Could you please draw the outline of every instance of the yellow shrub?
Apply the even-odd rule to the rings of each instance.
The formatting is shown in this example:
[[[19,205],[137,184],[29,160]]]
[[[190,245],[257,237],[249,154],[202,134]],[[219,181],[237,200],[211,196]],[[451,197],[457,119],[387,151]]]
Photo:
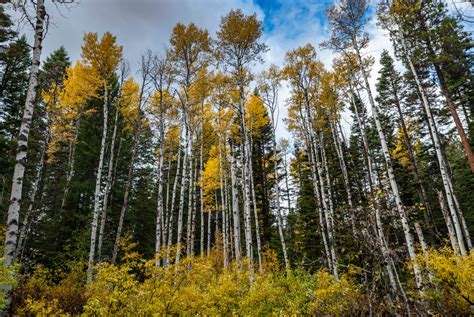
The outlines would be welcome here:
[[[344,277],[342,277],[338,280],[328,273],[324,271],[321,271],[316,274],[316,287],[313,294],[313,300],[310,307],[312,314],[323,315],[346,315],[354,312],[360,309],[359,301],[361,300],[361,295],[356,286],[351,283]]]
[[[70,268],[63,272],[52,272],[42,266],[37,267],[31,276],[24,276],[23,282],[14,290],[13,297],[13,313],[20,315],[50,315],[69,314],[76,315],[82,313],[82,308],[85,302],[84,289],[85,280],[84,265],[80,263],[70,263]],[[59,283],[54,281],[59,279]]]
[[[460,256],[456,255],[449,247],[437,250],[433,249],[429,251],[427,255],[419,255],[417,260],[420,266],[425,268],[427,278],[431,274],[432,283],[427,283],[424,294],[424,300],[431,310],[444,315],[472,314],[471,305],[474,301],[474,251],[468,255]]]
[[[145,261],[138,259],[129,260],[126,254],[124,264],[117,266],[105,263],[98,267],[96,279],[88,287],[87,295],[88,299],[85,309],[85,314],[122,316],[127,315],[243,315],[247,316],[278,315],[299,315],[311,313],[340,314],[355,311],[359,294],[355,286],[345,279],[336,282],[328,273],[321,273],[316,276],[303,272],[280,271],[273,254],[268,253],[265,259],[265,269],[261,274],[245,260],[240,263],[232,262],[229,268],[223,269],[221,256],[217,249],[210,257],[188,257],[181,260],[177,265],[174,261],[176,249],[161,251],[154,260]],[[167,263],[167,267],[155,265],[159,263]],[[169,261],[164,261],[169,253]]]

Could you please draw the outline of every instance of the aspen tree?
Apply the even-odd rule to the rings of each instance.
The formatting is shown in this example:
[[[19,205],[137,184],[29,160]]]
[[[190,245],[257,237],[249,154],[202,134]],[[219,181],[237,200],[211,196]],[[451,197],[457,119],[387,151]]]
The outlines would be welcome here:
[[[262,34],[262,26],[261,21],[257,21],[256,15],[245,16],[241,10],[234,10],[221,19],[220,29],[217,33],[218,41],[218,49],[220,58],[231,75],[233,84],[238,88],[237,109],[241,119],[240,123],[242,132],[243,151],[240,156],[241,160],[243,185],[244,227],[246,247],[246,255],[252,263],[253,258],[252,249],[251,218],[250,209],[251,201],[251,184],[250,180],[251,162],[250,144],[248,132],[245,121],[246,86],[248,85],[249,76],[248,65],[261,60],[261,55],[266,49],[266,45],[258,41]],[[233,195],[235,199],[238,195]]]
[[[185,131],[186,144],[183,162],[184,171],[182,175],[179,202],[177,244],[180,245],[182,236],[185,186],[192,183],[188,180],[191,174],[192,164],[187,161],[193,161],[193,141],[195,134],[196,127],[194,125],[193,111],[196,106],[191,96],[191,87],[198,77],[200,72],[204,70],[208,63],[211,46],[211,41],[207,30],[201,29],[192,23],[186,26],[179,22],[173,29],[170,41],[171,47],[168,53],[171,62],[176,72],[176,79],[178,87],[177,94],[179,100]],[[179,262],[181,252],[177,252],[176,257],[176,262]],[[190,171],[186,172],[187,168]]]
[[[290,266],[288,257],[283,225],[283,220],[280,201],[280,192],[278,168],[277,141],[276,143],[276,131],[278,124],[278,91],[280,84],[281,73],[275,65],[271,65],[266,72],[261,75],[259,90],[262,95],[262,99],[263,103],[269,111],[271,120],[273,149],[275,188],[275,205],[277,213],[277,218],[280,240],[282,247],[286,269]]]
[[[130,119],[134,135],[131,159],[129,164],[127,178],[121,211],[114,245],[111,262],[115,263],[118,251],[124,219],[126,213],[128,209],[129,197],[132,185],[133,174],[136,161],[141,129],[143,124],[148,124],[143,114],[144,110],[144,105],[148,102],[149,96],[149,87],[151,79],[150,77],[152,69],[152,59],[151,50],[141,56],[140,69],[141,82],[139,86],[131,80],[130,83],[130,94],[128,102],[125,104],[129,107],[124,107],[123,110],[127,113],[124,115]]]
[[[7,220],[4,255],[6,265],[11,266],[15,259],[15,251],[17,247],[18,228],[20,216],[20,205],[22,197],[23,184],[27,157],[28,141],[34,108],[34,101],[38,84],[38,75],[42,50],[42,44],[44,37],[46,11],[44,4],[44,0],[37,0],[35,7],[35,17],[34,34],[33,52],[27,94],[23,111],[21,125],[19,131],[18,140],[10,199],[10,204],[8,209]],[[22,6],[23,11],[26,13],[26,8]]]
[[[367,22],[365,15],[368,7],[366,0],[344,0],[337,7],[333,6],[329,9],[327,15],[330,23],[331,39],[326,42],[325,46],[335,50],[344,52],[348,50],[353,50],[359,65],[366,91],[372,110],[377,131],[382,148],[386,171],[389,179],[390,185],[403,230],[409,256],[414,261],[413,268],[416,283],[418,288],[421,293],[423,292],[423,281],[420,269],[416,261],[416,255],[413,237],[411,231],[408,221],[405,207],[400,196],[398,184],[394,174],[392,161],[385,136],[382,127],[379,116],[379,109],[374,100],[368,78],[368,73],[365,64],[362,59],[361,50],[367,46],[369,39],[367,33],[364,32],[364,28]]]
[[[101,186],[104,161],[108,126],[109,96],[109,82],[117,67],[122,57],[122,46],[116,45],[116,37],[107,31],[99,41],[97,33],[87,33],[84,37],[84,43],[82,47],[82,58],[86,65],[90,65],[98,74],[101,81],[101,85],[103,89],[103,121],[101,145],[95,185],[94,202],[91,229],[90,247],[88,265],[87,278],[87,282],[92,281],[92,271],[95,260],[96,242],[100,208],[101,201],[102,185]]]
[[[448,207],[452,220],[456,236],[456,243],[453,247],[455,251],[459,250],[462,254],[466,254],[466,248],[464,242],[464,236],[460,220],[455,205],[455,195],[453,191],[452,181],[448,171],[448,167],[442,151],[441,144],[438,134],[436,123],[425,92],[418,74],[418,72],[409,54],[404,32],[399,25],[395,14],[392,16],[384,14],[384,10],[390,9],[382,6],[379,9],[379,18],[386,29],[390,31],[390,35],[401,44],[402,53],[408,64],[411,72],[413,74],[418,91],[421,97],[423,107],[427,119],[430,134],[436,154],[445,193]],[[391,3],[384,2],[384,6]],[[447,221],[448,228],[450,224]],[[451,241],[454,240],[450,237]]]
[[[117,96],[115,113],[114,126],[111,139],[110,150],[107,175],[106,178],[106,185],[105,185],[103,201],[101,208],[100,221],[100,226],[97,247],[97,256],[100,262],[101,261],[103,240],[105,228],[106,221],[109,196],[112,187],[113,175],[114,168],[116,165],[114,162],[115,157],[114,155],[118,126],[118,122],[121,105],[122,97],[122,90],[124,83],[126,77],[128,77],[130,70],[128,63],[122,62],[120,69],[120,79],[118,96]]]

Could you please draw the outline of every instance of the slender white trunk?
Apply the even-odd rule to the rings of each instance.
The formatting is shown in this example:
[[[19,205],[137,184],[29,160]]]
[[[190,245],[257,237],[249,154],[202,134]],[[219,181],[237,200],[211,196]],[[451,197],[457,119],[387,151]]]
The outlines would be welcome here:
[[[243,144],[241,146],[242,180],[243,182],[243,203],[244,211],[243,209],[244,217],[244,233],[246,248],[246,255],[251,264],[253,261],[253,250],[252,237],[251,224],[250,201],[250,184],[249,161],[249,157],[247,154],[247,142],[245,139]],[[246,136],[243,137],[246,138]]]
[[[200,255],[204,255],[204,234],[205,229],[204,218],[204,209],[203,186],[203,136],[204,134],[202,124],[201,125],[200,147],[199,168],[199,175],[200,185],[199,189],[200,203]]]
[[[472,250],[472,242],[467,224],[463,214],[461,210],[460,205],[456,196],[454,193],[453,185],[452,182],[449,182],[450,190],[451,188],[452,195],[458,215],[459,219],[460,219],[462,228],[464,233],[464,237],[466,241],[466,245],[468,250]]]
[[[32,217],[34,216],[35,212],[34,206],[40,182],[41,182],[43,174],[46,148],[48,147],[49,139],[49,132],[46,138],[45,143],[42,149],[40,155],[40,160],[37,167],[37,172],[35,178],[32,183],[29,196],[29,203],[28,208],[23,220],[19,235],[17,248],[15,254],[15,258],[18,258],[18,254],[21,256],[27,237],[29,233],[29,229],[33,220]]]
[[[161,251],[162,235],[163,237],[166,233],[164,229],[163,218],[164,211],[163,198],[164,176],[163,170],[164,158],[164,141],[165,136],[162,130],[161,136],[162,136],[161,140],[160,147],[158,170],[158,183],[157,206],[156,226],[155,233],[155,254]]]
[[[289,269],[289,262],[285,240],[284,234],[283,223],[283,219],[281,210],[280,199],[280,189],[279,182],[278,167],[277,152],[277,148],[275,136],[275,130],[274,128],[273,139],[273,145],[274,167],[274,175],[275,181],[274,179],[275,200],[275,204],[277,219],[278,230],[279,230],[280,241],[282,248],[285,264],[286,269]]]
[[[120,102],[120,98],[119,96],[116,110],[114,123],[114,127],[111,140],[109,161],[107,177],[106,178],[106,183],[104,192],[103,203],[101,208],[100,225],[98,240],[97,249],[97,256],[99,261],[101,261],[103,239],[106,221],[107,210],[108,206],[108,200],[112,185],[113,172],[114,164],[114,156],[116,137],[117,133],[119,112]]]
[[[124,195],[116,236],[113,248],[113,252],[111,262],[116,264],[116,259],[118,252],[125,215],[128,209],[130,190],[131,192],[135,161],[137,156],[138,145],[141,128],[141,109],[139,108],[138,111],[139,113],[137,121],[137,124],[135,128],[135,132],[133,144],[132,155],[130,163],[128,170],[127,180]],[[141,99],[140,104],[141,107]]]
[[[257,254],[259,269],[261,273],[263,269],[262,264],[262,256],[261,239],[259,225],[259,220],[257,210],[255,187],[253,172],[253,165],[251,161],[250,164],[250,175],[252,204],[255,222],[255,230],[257,246]],[[253,146],[253,139],[251,134],[250,136],[250,148],[254,147]]]
[[[334,272],[335,277],[338,278],[337,268],[338,262],[336,252],[335,242],[334,219],[334,210],[332,192],[332,188],[330,180],[329,168],[328,167],[325,149],[324,135],[321,131],[319,140],[321,147],[321,156],[323,168],[324,173],[326,177],[327,195],[328,203],[329,209],[328,207],[327,214],[328,235],[331,240],[331,255],[333,260]],[[323,178],[322,183],[325,182]]]
[[[207,223],[207,254],[208,258],[210,256],[211,248],[211,228],[212,212],[209,210],[207,214],[208,214]]]
[[[179,248],[181,245],[183,226],[184,202],[185,192],[186,186],[188,182],[188,152],[190,157],[189,160],[192,161],[191,147],[192,137],[192,133],[189,132],[186,126],[186,145],[185,154],[183,160],[183,171],[181,180],[181,184],[179,202],[178,220],[177,229],[177,244]],[[178,250],[176,254],[176,264],[179,262],[181,254],[181,250]],[[189,167],[189,173],[191,172]]]
[[[333,267],[331,254],[329,248],[326,229],[325,228],[325,221],[323,216],[324,212],[322,202],[323,200],[321,196],[319,181],[317,174],[316,169],[317,164],[314,157],[315,154],[312,147],[309,134],[306,130],[305,143],[310,162],[311,177],[313,185],[313,190],[315,194],[317,203],[317,208],[320,227],[320,231],[323,242],[328,267],[330,271],[333,271]]]
[[[367,169],[370,193],[375,219],[375,221],[378,243],[381,249],[382,255],[386,264],[385,267],[393,293],[396,294],[398,289],[398,284],[404,294],[403,289],[396,279],[397,271],[386,240],[381,217],[380,202],[374,188],[377,183],[373,169],[373,165],[364,123],[359,113],[354,97],[353,95],[351,99],[363,143],[365,158],[365,162]]]
[[[168,162],[167,172],[166,189],[166,195],[165,206],[163,207],[164,217],[163,228],[162,241],[162,245],[165,246],[167,245],[168,230],[170,215],[168,211],[169,210],[169,206],[171,178],[171,173],[172,159],[170,158]]]
[[[346,164],[344,154],[339,138],[335,125],[332,121],[331,124],[331,131],[339,163],[342,173],[344,183],[344,187],[346,192],[347,200],[349,207],[349,214],[352,231],[354,237],[356,236],[355,215],[354,207],[352,197],[352,193]]]
[[[466,254],[466,249],[464,243],[462,230],[454,204],[453,193],[451,184],[451,180],[448,173],[447,165],[441,150],[441,143],[438,136],[435,122],[424,90],[422,86],[416,69],[408,53],[403,34],[398,37],[402,46],[403,52],[413,75],[419,92],[428,122],[428,124],[438,161],[444,189],[447,199],[448,208],[452,218],[457,240],[457,244],[461,253],[462,254]]]
[[[192,234],[194,206],[194,202],[195,170],[195,164],[193,164],[193,160],[191,158],[190,163],[190,179],[188,191],[188,206],[187,221],[186,244],[186,255],[191,256],[193,240],[192,238]]]
[[[308,144],[312,160],[314,181],[316,186],[315,190],[317,190],[320,199],[321,213],[320,218],[323,240],[327,249],[328,265],[334,276],[338,279],[337,260],[335,249],[335,242],[331,224],[331,217],[328,198],[326,195],[326,190],[324,185],[323,170],[319,155],[316,133],[313,123],[314,122],[312,114],[307,89],[304,92],[304,111],[305,109],[304,117],[306,122],[307,130],[309,134]],[[320,144],[322,148],[324,144]],[[327,234],[327,239],[324,238]]]
[[[167,253],[165,261],[165,266],[167,266],[169,262],[170,256],[170,248],[172,244],[173,236],[173,230],[174,210],[176,197],[177,187],[179,176],[181,161],[181,152],[179,144],[177,153],[178,157],[177,162],[176,172],[174,180],[172,197],[170,206],[168,209],[169,219],[167,223],[167,234],[168,232],[167,241]],[[182,176],[185,171],[185,164],[182,169]],[[180,144],[180,139],[177,143]]]
[[[31,124],[34,108],[34,102],[37,94],[38,76],[42,47],[43,36],[46,11],[45,12],[44,0],[36,0],[36,20],[33,50],[28,87],[22,119],[19,131],[16,155],[16,161],[14,169],[10,199],[10,204],[8,209],[7,224],[5,240],[4,257],[6,266],[11,266],[15,259],[15,252],[17,245],[17,238],[24,177],[27,159],[28,141]]]
[[[450,214],[449,213],[444,197],[443,192],[439,190],[437,190],[438,197],[442,213],[446,223],[451,244],[452,248],[456,253],[458,249],[459,250],[458,242]]]
[[[234,231],[233,235],[235,256],[236,260],[239,261],[241,260],[241,253],[240,222],[240,212],[239,207],[238,192],[236,174],[236,163],[234,155],[234,150],[232,142],[230,145],[231,175],[231,187],[232,203],[233,225],[233,231]]]
[[[75,153],[77,140],[79,132],[79,124],[78,122],[75,128],[74,136],[74,140],[70,143],[69,148],[68,162],[67,169],[66,183],[64,187],[63,197],[62,198],[60,210],[64,210],[64,208],[67,198],[69,191],[71,181],[74,175],[75,169]]]
[[[378,109],[373,99],[367,73],[358,47],[354,40],[353,45],[363,77],[368,98],[372,108],[373,116],[381,145],[390,184],[395,200],[397,211],[398,211],[404,234],[410,259],[413,261],[413,269],[417,286],[420,292],[423,292],[423,282],[421,272],[416,261],[416,253],[413,239],[406,215],[406,211],[401,199],[399,192],[398,185],[396,181],[393,169],[393,166],[388,147],[381,123],[379,118]]]
[[[218,144],[219,148],[219,183],[220,187],[221,201],[223,217],[223,243],[224,267],[227,268],[228,266],[228,254],[227,247],[228,249],[227,240],[227,203],[223,183],[224,174],[223,169],[222,143],[220,135]],[[220,116],[219,118],[219,127],[220,125]],[[202,202],[202,196],[201,199]]]
[[[99,161],[96,178],[93,215],[92,219],[91,230],[90,247],[88,264],[87,275],[87,281],[88,283],[92,281],[92,270],[94,265],[95,259],[96,242],[97,234],[97,228],[100,209],[101,193],[101,184],[106,143],[107,135],[108,111],[108,91],[107,82],[104,85],[104,94],[103,117],[103,127]]]

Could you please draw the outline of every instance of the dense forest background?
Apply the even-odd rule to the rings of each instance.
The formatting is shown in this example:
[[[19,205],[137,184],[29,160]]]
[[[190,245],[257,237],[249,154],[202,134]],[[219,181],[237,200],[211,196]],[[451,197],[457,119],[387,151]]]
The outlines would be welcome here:
[[[262,40],[262,21],[237,9],[225,15],[215,36],[196,24],[177,24],[172,30],[167,51],[142,54],[136,73],[122,55],[127,46],[112,34],[85,33],[80,60],[72,61],[63,46],[45,58],[40,55],[49,19],[43,0],[18,3],[15,7],[34,28],[34,40],[18,34],[6,10],[0,4],[0,213],[5,240],[0,269],[0,305],[6,313],[25,315],[63,314],[135,315],[164,314],[312,315],[379,314],[470,314],[474,304],[472,244],[470,234],[474,229],[474,92],[472,36],[462,28],[468,22],[447,9],[445,1],[383,0],[376,3],[377,23],[388,32],[393,49],[373,56],[365,51],[370,40],[365,30],[369,21],[367,0],[341,0],[327,10],[329,40],[288,50],[283,65],[265,65],[265,71],[254,73],[268,47]],[[288,112],[283,121],[292,139],[276,137],[281,104]],[[331,67],[325,67],[317,53],[327,49],[337,53]],[[374,91],[369,79],[375,59],[381,61]],[[292,89],[288,100],[279,100],[279,90],[284,86]]]

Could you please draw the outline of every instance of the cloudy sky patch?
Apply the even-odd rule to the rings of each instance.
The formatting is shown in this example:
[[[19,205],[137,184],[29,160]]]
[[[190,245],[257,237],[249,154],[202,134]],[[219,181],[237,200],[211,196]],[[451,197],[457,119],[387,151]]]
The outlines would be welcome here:
[[[329,0],[315,1],[297,0],[153,0],[79,0],[76,4],[66,7],[62,5],[55,6],[51,1],[47,1],[47,9],[52,21],[44,45],[43,59],[60,46],[64,46],[68,52],[72,61],[79,59],[83,35],[87,32],[96,32],[100,34],[109,31],[117,36],[118,43],[124,45],[124,56],[136,70],[140,55],[149,49],[160,55],[167,49],[171,30],[178,21],[187,24],[193,22],[199,26],[208,30],[214,38],[222,17],[232,9],[240,8],[246,14],[255,14],[263,21],[264,27],[263,41],[268,45],[269,51],[264,54],[265,64],[252,67],[253,72],[257,73],[270,64],[283,65],[285,53],[289,50],[310,43],[317,49],[320,60],[329,68],[336,54],[328,50],[323,50],[319,46],[323,41],[328,39],[327,22],[324,11],[334,2]],[[392,50],[388,36],[372,20],[367,29],[373,39],[366,52],[378,57],[383,49]],[[280,120],[277,132],[279,137],[289,137],[282,120],[286,115],[285,101],[289,96],[290,90],[284,82],[280,92]],[[379,67],[377,58],[372,71],[371,84],[375,83]],[[26,33],[31,42],[32,34],[25,25],[21,30]],[[345,121],[351,120],[346,116]],[[369,11],[373,15],[374,9]]]

